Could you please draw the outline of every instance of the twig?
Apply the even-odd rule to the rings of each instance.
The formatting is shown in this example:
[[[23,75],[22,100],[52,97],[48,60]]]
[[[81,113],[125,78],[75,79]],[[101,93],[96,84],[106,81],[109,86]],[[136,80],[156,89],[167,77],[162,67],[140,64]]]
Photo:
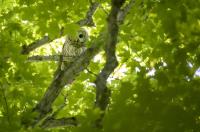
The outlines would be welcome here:
[[[0,84],[2,94],[4,102],[5,102],[5,107],[3,107],[5,112],[6,112],[7,122],[8,120],[9,125],[11,125],[9,114],[9,111],[7,99],[6,97],[4,87],[3,89],[2,84]]]
[[[34,56],[28,57],[27,61],[29,62],[38,61],[62,61],[60,60],[67,62],[72,62],[72,61],[74,57],[72,56],[67,56],[57,55],[53,55],[45,56],[38,55]]]
[[[104,12],[106,15],[110,15],[109,14],[104,8],[101,4],[100,7]]]
[[[60,61],[61,59],[61,55],[51,55],[47,56],[35,55],[37,56],[32,56],[27,58],[28,63],[29,62],[38,61]]]
[[[62,26],[60,30],[60,36],[61,38],[64,34],[64,27]]]
[[[53,117],[53,118],[64,108],[67,104],[67,98],[68,97],[64,96],[64,100],[63,104],[60,105],[56,111],[54,111],[51,117]]]
[[[97,74],[94,73],[87,68],[86,67],[87,72],[95,76],[96,78]]]

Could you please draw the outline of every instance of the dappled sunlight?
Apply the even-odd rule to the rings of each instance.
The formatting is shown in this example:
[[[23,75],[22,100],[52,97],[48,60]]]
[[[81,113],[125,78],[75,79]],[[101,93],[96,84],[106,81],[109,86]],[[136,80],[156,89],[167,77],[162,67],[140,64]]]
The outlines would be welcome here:
[[[200,77],[200,68],[199,68],[195,71],[194,76],[195,77]]]
[[[45,55],[60,54],[62,50],[62,49],[65,39],[65,37],[60,37],[62,38],[59,38],[50,43],[43,46],[37,49],[30,54],[30,56],[37,55]]]
[[[200,101],[200,47],[199,42],[200,38],[199,1],[180,0],[146,0],[142,1],[132,0],[118,0],[104,1],[82,0],[78,1],[64,0],[41,0],[37,1],[29,0],[0,0],[0,132],[50,131],[57,132],[63,131],[76,132],[196,132],[200,132]],[[67,35],[70,41],[78,42],[79,39],[73,39],[76,37],[82,38],[81,34],[77,34],[77,30],[81,28],[85,29],[89,35],[89,40],[83,44],[87,50],[82,54],[77,56],[75,51],[74,53],[76,57],[66,63],[66,67],[62,70],[60,64],[65,62],[62,56],[63,48]],[[40,59],[41,56],[45,57],[54,56],[54,58]]]

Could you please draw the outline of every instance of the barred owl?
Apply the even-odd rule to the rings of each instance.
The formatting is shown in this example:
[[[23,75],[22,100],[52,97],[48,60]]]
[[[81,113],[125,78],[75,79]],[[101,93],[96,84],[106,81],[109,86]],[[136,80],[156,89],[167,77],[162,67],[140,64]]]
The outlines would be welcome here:
[[[81,28],[81,29],[77,31],[77,33],[75,37],[67,36],[65,40],[65,42],[62,49],[62,57],[63,55],[61,65],[61,70],[64,70],[69,62],[66,61],[67,57],[68,58],[72,60],[76,57],[81,55],[86,49],[85,44],[88,39],[88,34],[86,30]]]

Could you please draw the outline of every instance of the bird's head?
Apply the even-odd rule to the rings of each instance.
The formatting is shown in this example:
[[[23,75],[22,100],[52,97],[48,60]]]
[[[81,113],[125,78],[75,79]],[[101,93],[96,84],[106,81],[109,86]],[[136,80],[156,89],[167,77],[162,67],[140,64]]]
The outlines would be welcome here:
[[[78,42],[83,44],[84,43],[88,40],[88,34],[86,30],[82,28],[79,30],[78,29],[77,36],[77,40]]]

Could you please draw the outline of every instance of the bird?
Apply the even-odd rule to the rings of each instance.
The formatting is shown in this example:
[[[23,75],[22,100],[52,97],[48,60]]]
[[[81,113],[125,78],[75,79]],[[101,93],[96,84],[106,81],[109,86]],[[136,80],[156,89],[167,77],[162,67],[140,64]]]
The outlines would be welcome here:
[[[65,41],[63,45],[61,56],[62,56],[61,59],[61,68],[62,72],[66,68],[69,63],[69,62],[73,62],[73,61],[76,57],[81,55],[86,49],[86,43],[88,39],[88,33],[84,28],[80,28],[76,33],[75,37],[73,37],[69,35],[66,36]]]

